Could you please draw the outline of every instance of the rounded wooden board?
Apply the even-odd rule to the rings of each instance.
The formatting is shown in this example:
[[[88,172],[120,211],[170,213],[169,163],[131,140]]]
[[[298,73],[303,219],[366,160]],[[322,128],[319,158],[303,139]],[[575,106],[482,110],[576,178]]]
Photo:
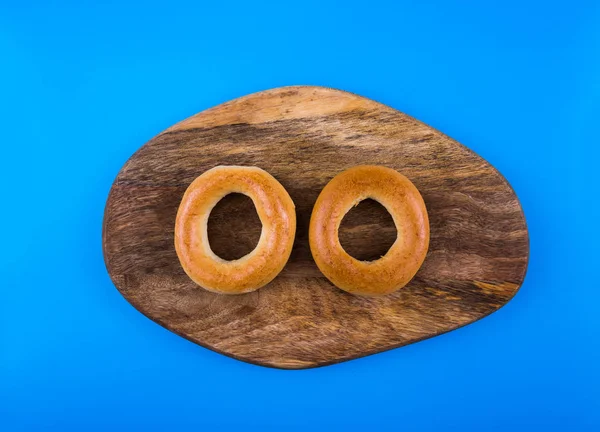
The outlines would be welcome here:
[[[104,257],[109,274],[122,295],[144,315],[193,342],[237,359],[265,366],[293,369],[323,366],[391,349],[453,330],[494,312],[510,300],[523,282],[528,262],[529,238],[523,213],[513,189],[496,169],[464,146],[428,126],[392,108],[353,94],[328,88],[303,86],[278,88],[246,96],[206,110],[171,127],[141,147],[124,165],[113,184],[106,205],[103,229]],[[421,192],[428,208],[431,230],[430,248],[423,266],[407,286],[394,294],[379,298],[356,297],[336,288],[319,272],[310,255],[307,234],[311,210],[321,189],[336,173],[359,164],[380,164],[396,169],[411,179]],[[195,285],[182,270],[175,252],[173,234],[177,208],[187,186],[202,172],[217,165],[261,166],[280,181],[296,203],[297,235],[291,258],[282,273],[267,286],[250,294],[228,296],[211,293]],[[209,236],[213,249],[229,260],[249,251],[257,242],[260,225],[248,202],[236,197],[223,200],[210,217]],[[386,212],[371,202],[349,213],[339,234],[346,251],[363,260],[383,254],[397,236]]]

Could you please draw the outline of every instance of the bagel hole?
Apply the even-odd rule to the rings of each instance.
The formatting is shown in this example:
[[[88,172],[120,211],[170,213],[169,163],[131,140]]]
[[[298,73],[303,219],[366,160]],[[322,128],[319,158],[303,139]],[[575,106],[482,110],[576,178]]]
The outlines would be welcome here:
[[[387,253],[396,240],[398,234],[392,217],[384,206],[372,199],[365,199],[347,213],[342,220],[339,230],[339,237],[340,243],[343,248],[348,254],[357,259],[363,261],[373,261],[379,259]]]
[[[207,225],[208,238],[211,249],[216,255],[225,260],[235,260],[241,258],[254,250],[258,243],[261,234],[262,226],[253,202],[248,196],[237,193],[230,193],[220,200],[210,213]]]

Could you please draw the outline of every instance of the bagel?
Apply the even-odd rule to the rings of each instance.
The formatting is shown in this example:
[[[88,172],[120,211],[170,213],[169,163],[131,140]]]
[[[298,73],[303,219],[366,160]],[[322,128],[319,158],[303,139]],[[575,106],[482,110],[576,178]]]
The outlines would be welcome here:
[[[224,294],[238,294],[254,291],[272,281],[285,265],[291,252],[296,230],[296,217],[294,203],[285,189],[275,178],[262,169],[255,167],[231,166],[218,166],[205,172],[194,180],[185,192],[178,209],[175,225],[175,247],[177,255],[185,273],[197,284],[207,290]],[[211,211],[222,198],[231,193],[241,193],[252,199],[262,225],[262,230],[257,246],[252,252],[237,260],[227,261],[214,254],[209,243],[207,231],[207,223]]]
[[[414,276],[424,261],[428,248],[430,235],[427,211],[422,197],[413,183],[400,173],[387,167],[363,165],[351,168],[335,176],[324,188],[318,197],[311,216],[309,231],[309,240],[311,252],[315,262],[323,274],[336,286],[350,293],[365,296],[378,296],[391,293],[405,286]],[[375,200],[385,207],[392,217],[398,233],[396,240],[387,253],[376,261],[360,261],[349,255],[341,246],[338,235],[340,224],[346,213],[360,202],[369,198]]]

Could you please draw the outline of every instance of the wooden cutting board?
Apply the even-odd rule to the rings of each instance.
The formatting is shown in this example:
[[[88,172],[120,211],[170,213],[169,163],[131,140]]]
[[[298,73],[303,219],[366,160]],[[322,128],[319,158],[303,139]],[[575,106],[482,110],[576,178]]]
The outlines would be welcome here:
[[[266,366],[295,369],[327,365],[402,346],[453,330],[494,312],[510,300],[523,282],[528,262],[528,233],[522,209],[512,188],[496,169],[464,146],[428,126],[396,110],[360,96],[326,87],[283,87],[242,97],[195,115],[162,132],[138,150],[121,169],[110,191],[104,215],[103,243],[106,266],[116,287],[132,305],[152,320],[197,344],[243,361]],[[421,192],[428,208],[431,230],[430,250],[422,268],[406,287],[389,296],[378,298],[356,297],[338,289],[324,278],[311,258],[307,235],[311,210],[321,189],[336,173],[359,164],[380,164],[396,169],[411,179]],[[174,224],[178,205],[187,186],[201,173],[217,165],[261,166],[281,182],[295,202],[297,213],[297,238],[288,265],[273,282],[256,292],[237,296],[216,295],[195,285],[181,269],[174,247]],[[209,237],[213,250],[224,259],[236,259],[251,251],[258,241],[261,226],[249,197],[231,194],[219,203],[209,220]],[[390,215],[378,204],[366,200],[346,216],[339,233],[343,247],[358,259],[375,259],[385,253],[397,236]]]

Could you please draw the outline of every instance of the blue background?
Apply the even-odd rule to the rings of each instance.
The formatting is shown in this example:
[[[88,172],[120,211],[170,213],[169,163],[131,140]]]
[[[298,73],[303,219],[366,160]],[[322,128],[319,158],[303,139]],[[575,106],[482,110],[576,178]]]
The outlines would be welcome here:
[[[12,2],[0,1],[0,165],[2,242],[0,248],[0,430],[34,429],[81,430],[82,426],[174,430],[213,425],[265,430],[270,428],[396,430],[532,430],[597,430],[600,426],[600,337],[598,266],[598,184],[595,171],[598,159],[600,100],[600,7],[592,2],[458,2],[436,1],[392,2],[178,2]],[[137,148],[168,126],[199,111],[251,92],[292,84],[312,84],[340,88],[378,100],[426,122],[470,147],[497,167],[513,185],[523,205],[530,231],[531,257],[526,281],[514,300],[494,315],[460,330],[404,348],[329,367],[302,371],[275,370],[238,362],[192,344],[145,318],[122,298],[106,274],[101,249],[101,227],[105,198],[120,167]]]

